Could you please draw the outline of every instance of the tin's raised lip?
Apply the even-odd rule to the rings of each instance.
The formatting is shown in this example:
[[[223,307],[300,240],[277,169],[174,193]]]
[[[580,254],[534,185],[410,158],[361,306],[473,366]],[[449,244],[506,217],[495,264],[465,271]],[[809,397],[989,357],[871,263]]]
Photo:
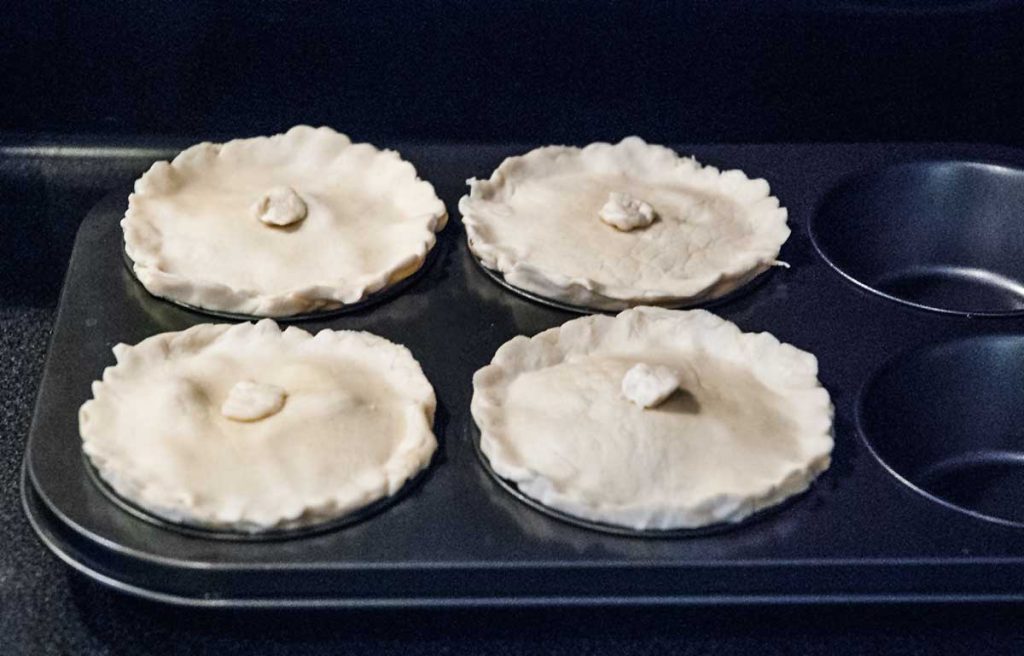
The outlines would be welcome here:
[[[121,496],[105,482],[83,451],[81,456],[86,473],[93,485],[97,487],[106,499],[123,511],[136,518],[163,529],[174,531],[191,537],[236,542],[266,542],[287,540],[312,536],[341,529],[368,520],[404,499],[424,478],[433,465],[433,461],[404,483],[394,494],[384,497],[351,512],[335,517],[313,522],[258,531],[214,528],[195,523],[173,521],[158,515]]]
[[[487,268],[468,248],[468,236],[467,239],[467,248],[470,258],[475,264],[477,268],[498,285],[527,300],[560,310],[583,315],[598,314],[615,315],[623,310],[596,308],[592,307],[576,305],[549,298],[521,288],[509,283],[501,273]],[[778,267],[772,266],[752,278],[736,289],[720,297],[694,303],[658,304],[658,307],[676,310],[699,309],[708,309],[726,304],[750,293],[763,285],[772,274],[773,270]]]
[[[815,223],[811,220],[809,228],[810,237],[816,251],[823,261],[834,271],[846,280],[862,290],[876,296],[903,306],[930,313],[968,318],[1011,318],[1024,316],[1024,308],[1013,310],[961,310],[941,307],[917,302],[890,294],[849,274],[831,259],[824,251],[819,244],[815,233]]]
[[[283,316],[269,317],[280,323],[324,320],[352,314],[384,303],[395,298],[412,286],[425,274],[438,258],[437,252],[444,247],[440,232],[435,243],[427,253],[420,267],[414,272],[401,280],[378,291],[357,302],[331,309]],[[134,264],[127,252],[122,241],[121,249],[123,262],[132,278],[148,295],[157,300],[192,312],[216,318],[234,321],[258,321],[267,317],[259,315],[252,315],[209,309],[168,298],[157,296],[149,292],[138,278],[134,270]]]
[[[559,521],[576,527],[620,537],[647,539],[685,539],[705,537],[740,530],[780,512],[809,494],[813,484],[803,491],[784,499],[781,503],[759,510],[737,522],[720,522],[697,528],[649,529],[638,529],[585,519],[550,507],[522,492],[515,483],[500,476],[491,466],[481,447],[481,433],[475,421],[468,419],[466,432],[479,462],[489,477],[514,498],[532,509]],[[827,473],[827,470],[816,478],[815,482]]]

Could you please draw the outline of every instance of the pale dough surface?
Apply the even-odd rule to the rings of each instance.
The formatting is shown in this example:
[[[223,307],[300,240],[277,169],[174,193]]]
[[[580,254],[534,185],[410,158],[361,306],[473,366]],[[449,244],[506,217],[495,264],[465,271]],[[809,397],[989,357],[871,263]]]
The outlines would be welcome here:
[[[350,513],[393,493],[428,464],[437,445],[432,430],[436,402],[433,390],[409,350],[370,333],[324,330],[314,335],[292,326],[283,331],[270,319],[254,324],[202,324],[181,332],[158,334],[133,346],[119,345],[113,350],[118,363],[104,371],[102,380],[93,384],[93,397],[80,408],[79,422],[84,450],[104,480],[123,498],[171,521],[216,528],[253,531],[312,524]],[[255,421],[235,421],[222,415],[221,407],[239,380],[279,387],[287,395],[279,412]]]
[[[235,140],[223,144],[203,143],[188,148],[170,162],[157,162],[136,182],[123,223],[126,249],[140,282],[153,294],[207,309],[261,316],[283,316],[336,308],[357,302],[418,271],[448,217],[431,184],[418,178],[414,167],[392,151],[382,151],[369,144],[353,144],[348,137],[329,128],[298,126],[281,135]],[[284,226],[268,225],[253,215],[253,205],[270,191],[285,187],[295,191],[306,206],[303,220]]]
[[[707,312],[641,307],[617,315],[583,317],[529,338],[520,335],[499,348],[492,362],[475,374],[472,413],[480,430],[482,450],[495,472],[541,503],[582,518],[638,529],[695,528],[722,522],[735,522],[806,489],[812,480],[830,465],[832,409],[829,395],[818,381],[815,356],[780,342],[768,334],[742,333],[735,325]],[[624,374],[637,363],[668,367],[678,375],[681,389],[660,405],[646,410],[625,398],[620,389]]]
[[[548,146],[504,161],[487,180],[469,179],[470,191],[459,203],[472,252],[486,268],[500,272],[510,284],[552,299],[599,309],[621,309],[637,305],[672,305],[710,300],[731,292],[771,266],[789,235],[786,213],[763,179],[749,179],[741,170],[721,171],[632,136],[617,144],[595,143],[583,148]],[[611,193],[625,193],[652,206],[658,218],[649,226],[627,231],[618,230],[599,219],[600,214]]]

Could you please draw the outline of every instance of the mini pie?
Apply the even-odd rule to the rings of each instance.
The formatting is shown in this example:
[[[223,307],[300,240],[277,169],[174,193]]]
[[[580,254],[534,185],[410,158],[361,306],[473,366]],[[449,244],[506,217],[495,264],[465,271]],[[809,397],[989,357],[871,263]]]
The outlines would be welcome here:
[[[506,159],[487,180],[469,179],[470,192],[459,203],[471,250],[484,267],[502,274],[509,284],[552,300],[603,310],[618,310],[637,305],[686,305],[715,299],[735,290],[776,263],[781,247],[788,237],[787,215],[763,179],[750,179],[738,169],[724,172],[631,136],[617,144],[595,143],[583,148],[551,146]]]
[[[830,464],[832,407],[828,393],[818,381],[816,357],[765,334],[743,333],[733,324],[707,312],[638,307],[616,316],[585,316],[529,338],[519,335],[500,347],[490,364],[475,373],[471,412],[480,430],[480,447],[495,474],[513,483],[526,495],[551,508],[587,520],[641,530],[691,528],[737,521],[802,491]],[[666,396],[661,385],[665,380],[678,382],[678,389]],[[647,385],[635,385],[636,377],[646,378]]]
[[[410,276],[421,267],[448,215],[430,183],[419,179],[413,166],[393,151],[382,151],[369,144],[353,144],[348,137],[329,128],[298,126],[281,135],[230,141],[224,144],[202,143],[184,150],[170,162],[156,162],[136,183],[122,224],[126,250],[139,280],[154,295],[209,310],[274,317],[329,310],[357,302]]]
[[[283,331],[270,319],[254,324],[200,324],[184,331],[158,334],[130,347],[121,343],[113,349],[117,361],[92,388],[93,398],[80,407],[79,422],[84,451],[102,478],[121,497],[158,516],[174,522],[210,528],[252,532],[309,525],[346,515],[394,493],[428,464],[437,445],[432,429],[436,404],[434,391],[408,349],[366,332],[324,330],[314,335],[292,326]]]

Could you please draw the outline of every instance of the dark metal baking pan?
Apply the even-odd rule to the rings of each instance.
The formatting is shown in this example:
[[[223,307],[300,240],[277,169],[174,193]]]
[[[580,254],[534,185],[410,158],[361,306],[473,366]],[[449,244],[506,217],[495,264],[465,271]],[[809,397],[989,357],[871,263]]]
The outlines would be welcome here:
[[[754,177],[765,177],[788,210],[793,233],[780,255],[792,268],[773,272],[760,286],[714,309],[747,331],[765,330],[819,357],[821,378],[836,406],[834,465],[805,494],[777,512],[724,533],[655,540],[594,532],[543,514],[516,499],[488,475],[475,456],[469,407],[472,374],[510,337],[548,329],[576,316],[514,295],[484,275],[466,249],[459,217],[454,216],[439,241],[437,261],[401,294],[366,310],[303,325],[312,332],[323,327],[370,330],[409,347],[434,385],[439,399],[439,454],[425,478],[406,497],[363,522],[307,537],[261,543],[220,541],[182,534],[141,520],[113,504],[88,477],[80,453],[76,410],[89,397],[89,385],[113,359],[110,349],[117,342],[133,343],[155,333],[186,328],[211,318],[151,298],[122,266],[119,220],[126,204],[127,188],[105,198],[83,222],[72,254],[26,454],[26,507],[46,543],[89,575],[132,593],[184,604],[253,606],[688,603],[1024,599],[1024,529],[982,518],[961,503],[946,503],[895,460],[929,452],[909,444],[890,453],[879,447],[891,437],[878,423],[905,406],[914,410],[906,430],[921,431],[911,420],[924,414],[931,394],[897,377],[878,382],[894,356],[970,339],[1014,340],[1024,332],[1024,319],[1012,316],[977,318],[918,309],[860,288],[835,271],[813,244],[808,228],[812,217],[819,248],[838,219],[825,200],[852,180],[907,162],[994,162],[1013,170],[1024,167],[1023,151],[992,146],[936,144],[928,145],[782,145],[680,146],[678,150],[721,168],[741,168]],[[525,150],[522,146],[397,145],[452,209],[464,191],[466,177],[487,175],[505,156]],[[966,440],[984,421],[971,424],[918,436],[922,442]],[[969,357],[951,360],[949,379],[978,380]],[[943,189],[941,178],[924,176],[930,185]],[[934,394],[934,404],[950,404],[950,397]],[[949,408],[947,425],[961,416]],[[846,230],[852,240],[872,237]]]

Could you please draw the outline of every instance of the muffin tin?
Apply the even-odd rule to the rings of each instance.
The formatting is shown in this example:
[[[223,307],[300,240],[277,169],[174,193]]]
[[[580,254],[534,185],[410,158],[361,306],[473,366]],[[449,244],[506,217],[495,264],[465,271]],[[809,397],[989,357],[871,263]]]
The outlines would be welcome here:
[[[25,458],[24,502],[27,514],[43,541],[66,562],[105,584],[142,596],[182,604],[228,606],[440,606],[498,604],[695,603],[1024,599],[1024,316],[1024,193],[1024,151],[991,146],[929,144],[925,145],[749,145],[676,147],[706,163],[766,178],[789,213],[793,234],[779,257],[792,268],[776,270],[743,294],[716,305],[714,311],[748,331],[765,330],[819,357],[820,377],[836,405],[834,464],[807,492],[777,511],[723,532],[652,539],[593,531],[536,510],[507,492],[481,465],[475,452],[476,431],[469,414],[472,375],[512,335],[537,333],[577,316],[518,296],[484,275],[468,251],[456,208],[468,177],[486,175],[507,155],[524,152],[529,146],[418,145],[399,148],[445,200],[453,219],[440,236],[434,261],[404,292],[368,309],[301,322],[304,328],[366,329],[410,347],[437,391],[439,451],[432,466],[403,498],[360,522],[323,532],[276,540],[215,540],[147,522],[114,504],[90,477],[80,451],[76,412],[104,367],[112,363],[111,346],[217,319],[148,296],[123,265],[119,224],[129,188],[113,191],[82,222],[69,267]]]

